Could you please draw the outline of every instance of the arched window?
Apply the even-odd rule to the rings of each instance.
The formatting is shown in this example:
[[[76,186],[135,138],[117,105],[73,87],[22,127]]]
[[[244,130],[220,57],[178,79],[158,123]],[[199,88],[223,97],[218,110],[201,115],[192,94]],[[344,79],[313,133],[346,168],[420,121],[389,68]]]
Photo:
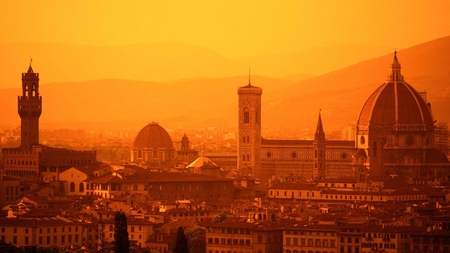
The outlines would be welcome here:
[[[246,106],[246,108],[244,108],[244,123],[250,123],[250,115],[249,110]]]
[[[79,185],[79,192],[84,192],[84,185],[85,184],[81,183]]]
[[[74,182],[71,182],[70,185],[70,192],[75,192],[75,186]]]
[[[134,226],[131,226],[131,232],[134,232],[135,231]]]
[[[138,190],[138,187],[135,183],[133,186],[133,190],[136,191]]]
[[[111,224],[109,227],[109,231],[113,231],[113,226]]]

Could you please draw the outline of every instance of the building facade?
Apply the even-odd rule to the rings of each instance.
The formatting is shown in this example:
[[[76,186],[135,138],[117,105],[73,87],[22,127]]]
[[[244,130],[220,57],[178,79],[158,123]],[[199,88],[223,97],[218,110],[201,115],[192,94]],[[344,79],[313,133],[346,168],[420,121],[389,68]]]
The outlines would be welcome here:
[[[30,65],[27,72],[22,74],[22,95],[18,97],[18,112],[21,119],[21,143],[20,147],[2,149],[4,174],[21,179],[52,181],[56,181],[59,172],[74,165],[83,165],[95,162],[96,158],[96,151],[78,151],[59,148],[53,148],[39,144],[39,119],[42,112],[42,98],[39,92],[39,73],[35,73]]]
[[[367,99],[359,115],[356,127],[356,141],[340,140],[326,140],[324,132],[324,127],[320,113],[314,140],[268,140],[261,137],[261,99],[262,89],[251,84],[238,88],[238,129],[239,133],[238,150],[238,168],[242,171],[250,171],[261,179],[262,184],[267,184],[269,179],[274,176],[292,175],[305,178],[317,178],[351,176],[355,178],[360,182],[382,179],[392,174],[408,177],[419,177],[438,178],[446,181],[450,180],[450,164],[448,158],[439,150],[435,148],[434,137],[435,126],[429,103],[425,101],[426,93],[419,93],[412,86],[405,82],[401,72],[400,64],[395,53],[388,80],[383,84]]]

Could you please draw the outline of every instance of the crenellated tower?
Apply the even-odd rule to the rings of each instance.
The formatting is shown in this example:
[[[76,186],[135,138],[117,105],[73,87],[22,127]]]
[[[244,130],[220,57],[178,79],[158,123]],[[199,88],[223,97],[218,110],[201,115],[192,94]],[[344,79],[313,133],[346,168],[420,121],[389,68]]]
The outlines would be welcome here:
[[[327,173],[326,172],[326,144],[325,135],[321,118],[321,112],[319,111],[318,123],[317,124],[314,140],[313,142],[314,156],[313,163],[314,161],[314,167],[313,172],[314,178],[325,178]]]
[[[33,145],[39,144],[39,118],[42,112],[42,98],[39,94],[39,73],[34,73],[30,62],[30,65],[27,72],[22,74],[22,95],[18,97],[18,112],[21,119],[21,148],[25,150],[29,151]]]
[[[238,168],[242,171],[249,171],[256,176],[260,176],[261,166],[261,101],[262,89],[258,87],[251,85],[250,79],[248,85],[238,88],[238,139]]]

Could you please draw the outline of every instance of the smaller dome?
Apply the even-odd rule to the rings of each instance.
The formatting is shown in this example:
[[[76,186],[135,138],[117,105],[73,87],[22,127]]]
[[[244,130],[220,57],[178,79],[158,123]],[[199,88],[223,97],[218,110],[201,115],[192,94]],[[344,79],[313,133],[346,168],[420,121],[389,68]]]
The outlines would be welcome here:
[[[154,122],[150,123],[140,130],[135,139],[133,147],[135,149],[143,149],[162,148],[173,149],[173,143],[169,135],[166,130],[157,123]]]

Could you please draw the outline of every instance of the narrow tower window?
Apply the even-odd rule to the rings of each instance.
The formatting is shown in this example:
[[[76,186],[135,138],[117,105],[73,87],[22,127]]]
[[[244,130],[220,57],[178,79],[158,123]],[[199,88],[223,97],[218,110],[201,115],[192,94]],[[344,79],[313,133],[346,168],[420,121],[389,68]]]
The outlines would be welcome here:
[[[250,117],[249,110],[248,108],[244,108],[244,123],[250,123]]]

